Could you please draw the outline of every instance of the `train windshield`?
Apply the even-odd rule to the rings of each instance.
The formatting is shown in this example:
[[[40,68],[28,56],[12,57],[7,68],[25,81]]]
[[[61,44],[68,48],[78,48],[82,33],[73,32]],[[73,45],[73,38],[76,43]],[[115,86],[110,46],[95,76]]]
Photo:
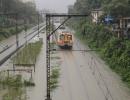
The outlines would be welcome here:
[[[70,40],[72,40],[72,35],[68,35],[67,39]]]
[[[62,35],[64,34],[60,35],[60,40],[64,40],[64,35]]]

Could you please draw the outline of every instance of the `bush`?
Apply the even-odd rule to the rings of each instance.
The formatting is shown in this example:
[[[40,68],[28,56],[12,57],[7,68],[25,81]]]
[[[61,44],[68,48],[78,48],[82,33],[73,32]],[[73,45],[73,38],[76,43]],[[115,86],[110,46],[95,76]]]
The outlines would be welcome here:
[[[27,86],[35,86],[35,83],[33,82],[24,80],[24,85]]]
[[[51,77],[50,81],[50,85],[51,91],[52,91],[58,87],[58,79],[60,75],[60,69],[59,68],[56,68],[52,69],[52,72],[50,77]]]

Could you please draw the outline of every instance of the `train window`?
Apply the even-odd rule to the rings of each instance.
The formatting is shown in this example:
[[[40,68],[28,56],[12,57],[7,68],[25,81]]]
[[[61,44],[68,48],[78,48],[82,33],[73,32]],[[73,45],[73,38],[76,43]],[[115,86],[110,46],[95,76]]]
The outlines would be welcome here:
[[[68,40],[72,40],[72,35],[68,35],[67,39],[68,37]]]
[[[64,34],[60,35],[60,40],[63,40],[64,39],[64,35],[62,35]]]

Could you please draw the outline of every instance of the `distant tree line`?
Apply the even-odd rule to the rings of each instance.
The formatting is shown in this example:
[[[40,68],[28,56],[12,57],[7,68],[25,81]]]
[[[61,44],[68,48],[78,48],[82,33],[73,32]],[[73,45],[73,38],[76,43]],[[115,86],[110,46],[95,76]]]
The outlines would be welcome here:
[[[30,22],[31,23],[37,22],[36,21],[37,18],[38,20],[38,16],[34,14],[38,14],[37,10],[36,9],[36,5],[35,4],[31,2],[27,2],[25,3],[20,0],[0,0],[0,13],[18,13],[19,17],[18,15],[18,19],[23,19],[21,20],[25,19],[25,20]]]
[[[39,23],[39,25],[42,21],[42,17],[39,13],[36,8],[36,5],[32,2],[22,2],[22,0],[0,0],[0,41],[11,36],[12,35],[17,34],[15,33],[19,33],[23,30],[27,30],[28,28],[33,27],[33,26],[38,24]],[[16,24],[17,26],[17,32],[16,29]],[[4,15],[4,14],[8,14],[9,15]],[[16,23],[17,21],[17,25]],[[39,21],[38,20],[39,18]]]
[[[106,14],[109,14],[115,17],[120,16],[130,16],[130,0],[77,0],[73,6],[73,8],[71,7],[68,12],[71,13],[75,13],[88,14],[90,13],[92,9],[97,9],[101,8]]]

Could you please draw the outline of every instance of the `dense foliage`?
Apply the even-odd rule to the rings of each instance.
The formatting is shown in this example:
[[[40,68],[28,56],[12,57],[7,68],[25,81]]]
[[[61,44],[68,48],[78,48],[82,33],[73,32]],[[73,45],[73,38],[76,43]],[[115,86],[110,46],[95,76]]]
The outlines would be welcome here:
[[[105,13],[108,14],[109,14],[115,17],[121,17],[121,16],[125,17],[130,16],[130,12],[129,14],[130,10],[130,7],[129,0],[111,0],[111,2],[107,3],[104,4],[103,7]]]
[[[91,10],[94,9],[101,9],[103,10],[105,14],[109,14],[115,17],[125,16],[129,16],[130,15],[129,11],[130,13],[130,0],[77,0],[73,6],[73,8],[69,9],[69,13],[77,13],[86,14],[90,14]]]
[[[36,5],[32,2],[27,2],[25,3],[20,0],[1,0],[0,5],[1,6],[0,9],[0,13],[18,13],[18,20],[23,20],[24,19],[30,23],[34,23],[36,21],[37,17],[38,16],[33,14],[38,14],[37,10],[36,9]],[[8,15],[12,17],[14,16],[10,15]],[[1,15],[0,17],[2,17]]]
[[[6,38],[7,38],[12,35],[18,33],[24,29],[25,29],[25,26],[27,26],[26,29],[28,29],[28,28],[33,26],[34,25],[38,24],[38,10],[37,12],[35,4],[31,2],[27,2],[25,3],[20,0],[0,0],[0,14],[1,12],[0,19],[0,41]],[[16,25],[18,26],[18,30],[16,32]],[[41,22],[41,16],[39,16]],[[9,15],[4,15],[5,13]],[[17,17],[16,16],[17,13]],[[17,19],[17,22],[16,20]]]
[[[25,16],[29,15],[33,13],[34,13],[38,12],[36,11],[36,7],[34,3],[32,2],[27,2],[25,3],[20,0],[1,0],[0,5],[1,7],[0,12],[3,13],[20,13],[22,15],[23,14]]]
[[[16,28],[14,27],[10,27],[8,28],[0,28],[0,41],[1,41],[11,36],[12,35],[16,34]],[[24,28],[23,26],[18,26],[18,30],[17,31],[18,33],[22,31]]]

